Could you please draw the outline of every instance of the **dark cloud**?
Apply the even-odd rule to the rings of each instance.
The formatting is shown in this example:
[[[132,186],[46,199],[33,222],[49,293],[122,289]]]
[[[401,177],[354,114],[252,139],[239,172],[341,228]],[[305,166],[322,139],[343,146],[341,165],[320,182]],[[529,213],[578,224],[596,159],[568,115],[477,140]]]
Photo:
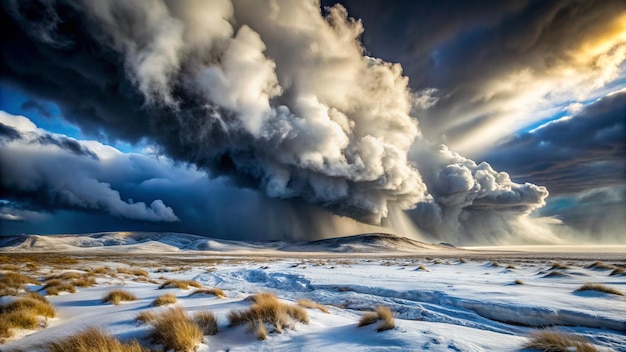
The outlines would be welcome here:
[[[489,1],[469,2],[460,0],[436,2],[410,1],[392,5],[382,1],[348,1],[348,7],[354,15],[362,19],[367,29],[364,38],[367,48],[375,55],[401,63],[407,75],[411,78],[410,85],[416,91],[433,88],[438,101],[432,108],[418,110],[422,131],[433,141],[446,143],[455,150],[477,156],[499,138],[549,116],[542,115],[554,104],[560,104],[586,96],[593,90],[615,79],[621,73],[626,51],[623,36],[623,24],[626,13],[626,2],[618,0],[601,1]]]
[[[443,148],[413,154],[414,143],[428,144],[410,113],[417,101],[400,66],[367,56],[359,39],[363,31],[362,23],[349,17],[343,6],[328,7],[323,18],[317,2],[281,1],[270,7],[267,2],[244,0],[216,2],[186,1],[127,2],[122,0],[90,1],[10,1],[3,2],[0,20],[6,27],[0,35],[2,78],[36,96],[58,103],[65,118],[79,126],[84,133],[102,139],[119,139],[133,143],[144,140],[155,144],[161,153],[177,161],[193,164],[214,177],[227,176],[234,184],[250,186],[271,198],[309,202],[364,222],[378,224],[398,208],[442,214],[435,219],[458,235],[464,234],[467,214],[507,214],[500,221],[513,220],[541,206],[547,193],[541,186],[514,183],[504,174]],[[60,178],[40,155],[30,157],[32,170],[25,170],[7,153],[2,155],[12,167],[7,172],[7,186],[24,200],[29,196],[46,194],[52,205],[78,206],[62,190],[75,194],[91,186],[108,195],[111,203],[124,209],[138,205],[123,201],[105,182],[123,177],[141,180],[138,174],[111,171],[100,152],[91,149],[103,162],[88,158],[80,147],[58,140],[44,141],[48,147],[61,147],[62,155],[75,162],[70,169],[94,173],[69,185],[61,185]],[[452,32],[472,27],[472,32],[490,30],[523,7],[523,3],[495,4],[492,8],[470,5],[471,25],[466,25],[461,15],[455,15],[451,29],[441,32],[433,42],[456,38]],[[18,174],[34,175],[38,170],[44,188],[55,190],[51,195],[17,178]],[[424,111],[436,111],[438,105],[427,90],[417,93]],[[145,214],[161,214],[164,203],[142,208]],[[447,77],[437,75],[435,88],[443,87]],[[446,2],[436,13],[444,13],[454,2]],[[85,209],[98,207],[93,203],[81,198]],[[456,62],[446,55],[434,62]],[[415,44],[409,50],[426,53]],[[30,202],[46,204],[42,199],[26,199]],[[493,15],[504,19],[486,21]],[[454,45],[444,51],[456,53]],[[457,72],[464,80],[471,75]],[[432,233],[446,233],[440,227]],[[472,24],[487,23],[489,28]],[[424,26],[436,23],[429,19]]]
[[[48,134],[36,136],[36,140],[35,140],[30,143],[45,145],[54,145],[62,149],[64,149],[78,155],[84,155],[89,156],[95,159],[98,159],[97,155],[87,148],[81,145],[78,141],[62,136],[55,136]]]
[[[42,116],[47,117],[49,118],[53,116],[52,109],[49,105],[36,100],[30,99],[22,103],[21,108],[21,109],[26,110],[31,110],[35,111]]]
[[[521,179],[547,186],[552,195],[575,193],[601,187],[626,184],[626,91],[601,98],[572,117],[555,121],[533,131],[519,134],[497,147],[486,157],[494,166],[508,170],[517,179]]]
[[[4,124],[0,123],[0,144],[1,144],[7,141],[11,141],[16,139],[21,138],[21,133],[15,129],[11,127]]]
[[[87,133],[106,135],[132,142],[147,138],[160,146],[163,152],[174,159],[193,163],[217,176],[223,174],[250,181],[274,198],[301,198],[362,220],[377,223],[387,214],[387,202],[408,208],[427,195],[418,175],[403,158],[417,133],[415,123],[408,115],[409,107],[406,84],[397,67],[363,57],[357,38],[361,31],[360,25],[347,19],[343,9],[337,6],[325,20],[314,3],[284,4],[278,18],[274,18],[267,4],[241,1],[236,4],[236,14],[230,3],[199,4],[157,3],[152,4],[111,1],[99,3],[9,1],[3,3],[2,64],[3,77],[38,95],[59,103],[65,116]],[[294,18],[310,27],[308,31],[291,31]],[[210,23],[198,18],[199,10],[216,20]]]
[[[121,199],[120,193],[103,180],[107,174],[114,174],[124,161],[121,153],[111,150],[106,154],[106,147],[101,146],[102,152],[107,160],[101,162],[100,158],[86,146],[77,141],[65,137],[50,135],[35,130],[21,132],[21,137],[5,142],[0,153],[0,198],[11,203],[11,207],[4,206],[5,220],[10,214],[20,221],[24,210],[52,212],[59,209],[78,209],[103,212],[116,216],[149,221],[179,221],[172,209],[164,204],[161,199],[153,200],[149,206],[142,202],[126,202]],[[26,118],[13,116],[12,121],[25,122]],[[12,213],[9,208],[18,211]],[[19,128],[17,124],[10,127]]]

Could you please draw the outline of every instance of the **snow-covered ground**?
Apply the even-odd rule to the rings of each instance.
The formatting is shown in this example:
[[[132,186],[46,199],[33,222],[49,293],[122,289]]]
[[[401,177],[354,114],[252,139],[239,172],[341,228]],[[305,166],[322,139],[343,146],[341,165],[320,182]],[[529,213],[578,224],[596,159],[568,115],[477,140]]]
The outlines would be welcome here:
[[[297,252],[280,252],[279,245],[251,256],[232,252],[217,254],[212,252],[180,251],[157,254],[145,253],[146,249],[165,248],[147,240],[138,252],[137,243],[125,243],[136,251],[129,254],[118,244],[108,243],[107,250],[99,253],[89,250],[68,255],[79,259],[76,263],[59,265],[50,260],[50,254],[27,252],[31,258],[43,258],[36,274],[42,277],[67,271],[82,271],[97,267],[146,269],[152,282],[138,282],[131,274],[101,275],[96,287],[78,288],[76,293],[47,297],[57,310],[57,317],[49,320],[47,328],[21,332],[0,347],[0,351],[45,351],[46,343],[91,326],[103,328],[121,340],[136,339],[148,346],[149,325],[136,323],[134,319],[139,311],[165,309],[151,306],[151,301],[167,292],[178,296],[178,304],[190,312],[209,310],[217,315],[219,328],[217,335],[205,337],[198,351],[501,351],[522,351],[530,333],[545,328],[582,335],[603,351],[626,351],[626,297],[593,291],[575,291],[584,283],[597,283],[626,292],[626,276],[610,275],[611,270],[588,268],[596,260],[605,260],[605,264],[624,266],[626,257],[567,253],[559,253],[556,259],[519,252],[505,254],[425,247],[412,255],[403,250],[400,255],[375,256],[371,253],[349,254],[342,252],[321,251],[328,243],[316,243],[315,250],[302,254],[304,245],[300,245]],[[230,311],[250,307],[246,297],[259,292],[271,292],[286,302],[309,299],[328,306],[329,313],[308,309],[310,324],[296,323],[293,330],[269,334],[267,340],[260,341],[245,327],[229,327],[227,315]],[[357,327],[359,316],[379,305],[389,306],[395,312],[396,328],[376,333],[376,325]],[[225,291],[227,298],[219,298],[209,295],[190,295],[194,289],[158,288],[165,279],[196,280],[206,287],[216,287]],[[138,296],[139,300],[115,305],[101,304],[102,297],[114,288],[123,288]],[[234,246],[238,244],[217,241],[207,248]],[[249,244],[247,248],[259,250],[261,245]],[[552,268],[554,261],[563,265],[559,268]],[[37,290],[39,286],[31,285],[28,289]],[[70,245],[68,236],[63,244]]]

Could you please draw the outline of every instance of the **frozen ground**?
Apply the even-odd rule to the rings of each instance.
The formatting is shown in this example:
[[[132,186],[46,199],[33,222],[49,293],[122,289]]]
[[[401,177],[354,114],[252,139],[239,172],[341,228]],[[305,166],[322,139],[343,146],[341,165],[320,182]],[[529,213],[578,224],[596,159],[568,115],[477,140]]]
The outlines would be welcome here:
[[[33,274],[42,277],[67,271],[83,272],[97,267],[146,269],[152,282],[141,282],[129,274],[101,275],[95,287],[77,289],[76,293],[47,297],[57,308],[58,316],[50,320],[46,329],[19,332],[16,337],[0,346],[0,351],[45,351],[46,343],[91,326],[101,327],[122,340],[136,338],[148,347],[148,325],[135,323],[134,319],[139,311],[164,309],[149,306],[155,298],[166,293],[176,294],[179,304],[189,312],[209,310],[217,314],[219,334],[205,337],[200,351],[522,351],[528,335],[545,327],[584,336],[602,351],[626,351],[626,297],[593,291],[575,291],[585,283],[601,284],[626,292],[626,276],[610,275],[611,270],[589,268],[593,261],[602,259],[607,265],[626,266],[626,256],[619,252],[590,254],[584,248],[560,253],[549,259],[549,248],[542,249],[541,254],[524,252],[468,251],[431,246],[407,249],[418,244],[398,241],[391,237],[354,238],[346,242],[316,242],[307,253],[305,243],[294,247],[276,243],[272,246],[218,241],[204,245],[168,236],[166,241],[102,242],[95,236],[90,241],[67,235],[55,243],[56,239],[45,238],[54,249],[71,249],[71,253],[62,256],[76,258],[76,262],[60,265],[56,254],[43,253],[44,246],[31,250],[20,240],[4,244],[5,255],[19,263],[35,259],[41,266]],[[228,327],[227,314],[232,310],[250,307],[245,297],[260,292],[272,292],[287,303],[306,298],[327,305],[329,313],[309,309],[310,324],[298,324],[282,333],[270,333],[267,341],[259,341],[244,327]],[[357,327],[360,315],[378,305],[388,306],[396,313],[396,329],[376,333],[375,326]],[[228,297],[221,298],[205,295],[189,295],[194,291],[174,288],[157,289],[165,279],[195,280],[207,287],[216,287],[224,290]],[[113,288],[124,288],[141,299],[116,306],[101,303],[101,298]],[[80,241],[91,249],[77,253]],[[32,285],[27,288],[36,291],[40,286]],[[99,252],[93,243],[101,243]],[[166,250],[159,255],[151,251]],[[193,249],[180,249],[189,244]]]

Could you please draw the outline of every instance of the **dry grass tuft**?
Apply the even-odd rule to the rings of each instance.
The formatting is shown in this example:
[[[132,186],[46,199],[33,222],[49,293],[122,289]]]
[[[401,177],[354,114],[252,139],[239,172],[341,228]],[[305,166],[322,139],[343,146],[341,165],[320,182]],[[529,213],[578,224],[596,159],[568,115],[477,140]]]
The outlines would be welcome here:
[[[74,335],[61,340],[50,343],[49,348],[49,352],[147,352],[148,350],[144,348],[135,340],[125,343],[121,342],[115,338],[95,328],[89,328]]]
[[[508,264],[507,264],[506,268],[509,269],[517,269],[516,266],[510,263]]]
[[[54,317],[56,314],[54,307],[47,301],[26,297],[20,298],[12,302],[0,306],[0,314],[15,312],[20,311],[29,311],[36,315],[50,318]]]
[[[551,264],[551,268],[548,270],[565,270],[570,269],[570,266],[557,262],[555,262]]]
[[[378,321],[378,313],[376,312],[365,312],[360,318],[358,326],[360,327],[370,325]]]
[[[553,277],[561,277],[568,276],[568,274],[561,271],[555,270],[556,271],[552,271],[543,276],[544,278]]]
[[[422,271],[429,272],[429,270],[422,264],[418,266],[416,270],[420,270]]]
[[[624,293],[616,289],[604,285],[598,284],[587,283],[582,286],[576,290],[574,291],[596,291],[611,294],[617,295],[624,296]]]
[[[140,269],[133,269],[121,267],[120,267],[115,271],[120,274],[125,274],[130,275],[143,277],[147,277],[149,274],[146,270]]]
[[[608,275],[612,276],[626,276],[626,268],[616,268]]]
[[[54,307],[42,296],[35,293],[30,293],[20,298],[7,304],[0,305],[0,341],[13,336],[12,330],[17,328],[24,329],[34,329],[40,327],[44,327],[46,323],[45,319],[42,322],[42,318],[51,318],[56,315]]]
[[[215,316],[212,312],[206,311],[195,312],[193,319],[194,321],[202,331],[204,335],[213,335],[217,334],[218,330],[217,320]]]
[[[258,319],[260,320],[251,322],[251,326],[250,327],[253,332],[258,340],[266,340],[267,338],[267,331],[265,325],[262,320]]]
[[[370,325],[380,320],[381,322],[376,329],[379,332],[389,330],[395,328],[395,320],[393,311],[389,307],[383,306],[377,306],[374,312],[367,312],[362,315],[359,321],[358,326],[360,327]]]
[[[97,283],[95,279],[86,275],[85,275],[81,277],[73,280],[72,281],[71,283],[76,287],[80,287],[82,288],[95,286]]]
[[[613,265],[607,264],[603,262],[599,261],[597,261],[587,266],[588,269],[607,270],[613,270],[617,268]]]
[[[518,279],[517,279],[513,282],[518,285],[523,285],[524,283],[522,280]]]
[[[194,280],[167,280],[159,286],[159,289],[170,288],[189,289],[190,286],[198,288],[201,288],[202,286],[200,283]]]
[[[323,305],[314,301],[306,299],[301,299],[303,300],[297,300],[296,303],[298,306],[311,309],[317,309],[325,313],[329,313],[328,309]]]
[[[224,291],[218,288],[205,288],[203,289],[198,289],[191,293],[190,296],[198,294],[207,294],[216,296],[218,298],[223,298],[227,297],[227,296]]]
[[[535,349],[546,352],[569,352],[573,351],[580,352],[597,352],[598,350],[584,338],[580,336],[552,331],[540,331],[533,334],[532,338],[524,347],[526,348]]]
[[[177,302],[177,298],[175,295],[171,294],[167,294],[163,295],[156,298],[152,303],[153,306],[161,306],[171,304],[173,304]]]
[[[230,326],[235,326],[249,324],[254,330],[254,325],[258,321],[270,324],[274,327],[276,332],[282,332],[283,328],[292,328],[295,321],[308,324],[309,318],[305,309],[297,305],[287,304],[280,301],[273,294],[267,293],[261,293],[252,296],[247,299],[254,303],[249,309],[238,311],[231,311],[228,316]]]
[[[138,299],[138,297],[131,293],[127,291],[123,290],[112,290],[102,299],[102,303],[108,303],[112,304],[117,305],[124,301],[134,301]]]
[[[20,290],[23,290],[26,284],[41,284],[36,279],[26,275],[19,273],[13,272],[9,272],[4,274],[0,278],[0,296],[14,296],[19,294]]]
[[[156,314],[150,311],[142,311],[137,314],[135,321],[139,322],[140,323],[145,323],[154,321],[156,318]]]
[[[187,317],[182,308],[172,308],[156,316],[154,320],[150,322],[153,326],[150,336],[153,343],[163,345],[163,350],[173,350],[179,352],[195,351],[203,338],[203,334],[200,328],[194,321]]]

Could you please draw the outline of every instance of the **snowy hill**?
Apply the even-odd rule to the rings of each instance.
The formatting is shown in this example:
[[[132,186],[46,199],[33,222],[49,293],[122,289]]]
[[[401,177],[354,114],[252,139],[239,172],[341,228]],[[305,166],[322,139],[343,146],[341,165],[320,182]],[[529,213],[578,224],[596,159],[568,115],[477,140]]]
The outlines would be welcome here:
[[[62,251],[72,252],[76,251],[87,252],[101,251],[112,252],[169,252],[192,251],[227,252],[314,252],[365,253],[427,251],[435,250],[439,251],[451,249],[445,246],[429,244],[391,234],[375,233],[333,238],[307,242],[290,243],[279,241],[256,242],[234,241],[209,238],[196,235],[177,233],[131,232],[105,232],[100,233],[73,235],[22,235],[5,237],[0,239],[0,251],[23,252],[57,252]]]

